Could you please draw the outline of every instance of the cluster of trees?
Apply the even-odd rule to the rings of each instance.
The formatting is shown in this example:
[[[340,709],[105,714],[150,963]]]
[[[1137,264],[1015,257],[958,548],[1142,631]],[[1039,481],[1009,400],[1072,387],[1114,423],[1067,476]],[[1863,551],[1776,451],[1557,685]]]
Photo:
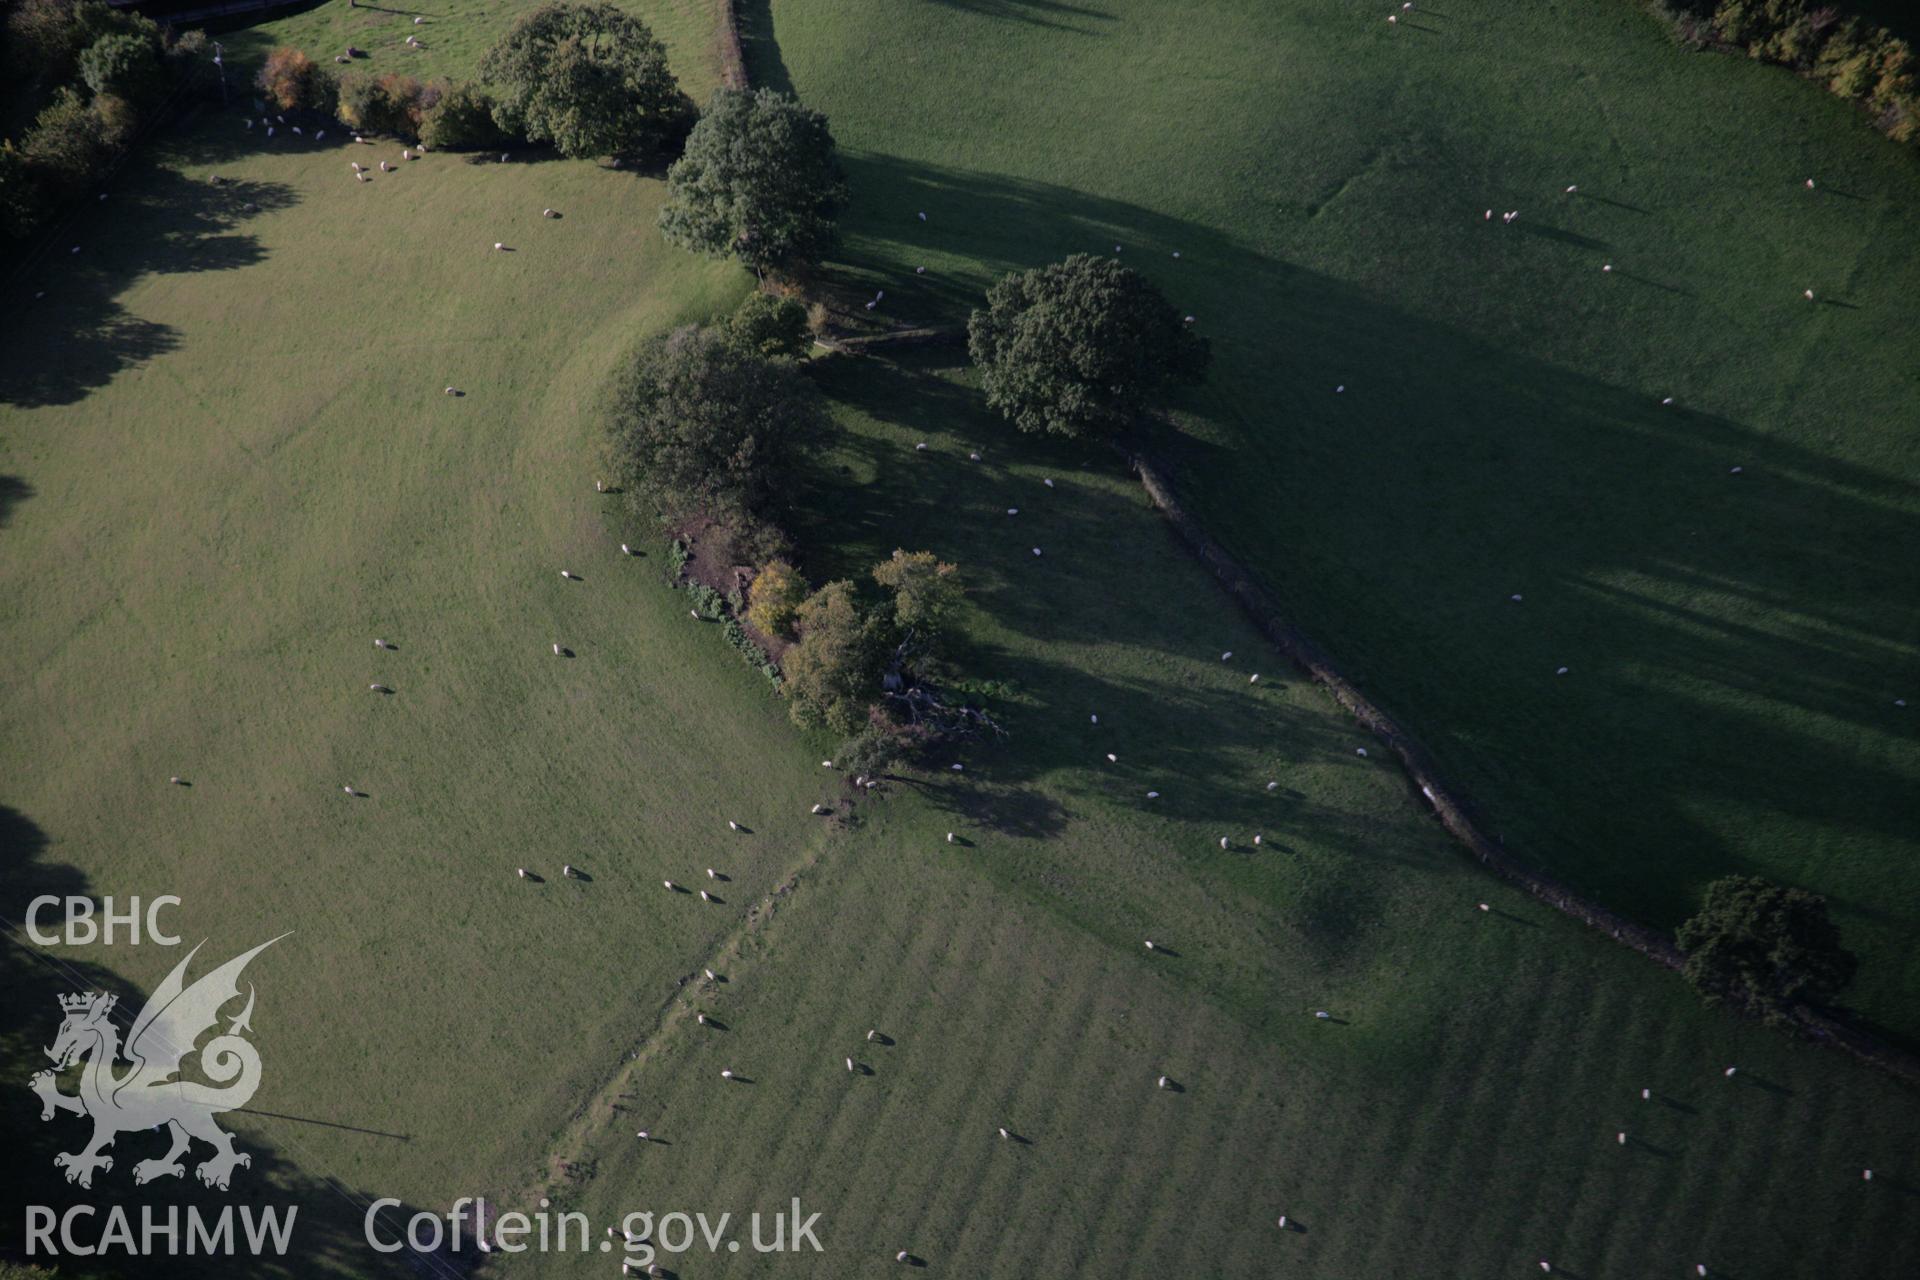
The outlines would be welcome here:
[[[336,117],[355,130],[419,138],[430,146],[448,149],[490,149],[510,140],[548,144],[567,157],[648,155],[685,136],[693,110],[669,69],[665,47],[644,22],[613,5],[558,3],[543,6],[521,17],[481,61],[478,81],[426,83],[400,73],[376,74],[351,65],[336,74],[296,48],[274,49],[259,73],[259,87],[280,111],[303,110]]]
[[[1827,86],[1834,94],[1861,103],[1881,129],[1900,142],[1920,142],[1920,64],[1910,43],[1879,24],[1823,0],[1656,0],[1687,40],[1698,45],[1725,44],[1742,48],[1752,57],[1788,67]]]
[[[147,17],[93,0],[21,0],[8,8],[0,38],[0,119],[32,122],[17,136],[0,140],[0,228],[15,238],[28,236],[64,204],[97,183],[143,126],[184,96],[212,92],[219,81],[212,48],[202,31],[168,35]]]

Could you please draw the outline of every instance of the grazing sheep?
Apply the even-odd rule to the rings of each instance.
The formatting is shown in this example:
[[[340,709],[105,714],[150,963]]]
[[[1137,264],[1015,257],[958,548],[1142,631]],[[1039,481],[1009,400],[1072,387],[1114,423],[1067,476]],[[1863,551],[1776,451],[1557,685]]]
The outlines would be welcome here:
[[[1158,1077],[1156,1083],[1158,1088],[1163,1089],[1169,1089],[1172,1084],[1171,1078],[1163,1074]]]
[[[1095,714],[1090,714],[1090,723],[1094,725],[1099,725],[1099,718],[1096,712]]]
[[[739,824],[733,820],[729,820],[728,824],[729,830],[737,832],[740,830]]]
[[[1010,1133],[1008,1129],[1000,1126],[997,1130],[999,1137],[1004,1140],[1010,1139]]]
[[[1221,837],[1219,841],[1219,845],[1222,850],[1227,850],[1229,847],[1229,837]]]
[[[1233,656],[1233,651],[1226,651],[1221,654],[1220,660],[1223,662],[1230,660]]]
[[[1603,273],[1612,273],[1613,268],[1611,263],[1604,263],[1602,269]]]
[[[1318,1010],[1314,1015],[1317,1020],[1331,1020],[1331,1014],[1327,1011],[1323,1010]]]
[[[528,869],[521,867],[517,869],[517,874],[519,878],[528,878],[529,874]]]
[[[909,1253],[905,1251],[900,1251],[896,1256],[896,1261],[902,1263],[908,1262],[910,1257]]]
[[[636,1139],[643,1141],[650,1141],[650,1130],[643,1130],[636,1131]]]
[[[1863,1181],[1869,1181],[1873,1180],[1873,1171],[1871,1168],[1863,1169]]]
[[[1731,1078],[1735,1076],[1738,1070],[1737,1066],[1730,1066],[1723,1071],[1726,1078]]]
[[[1620,1145],[1625,1145],[1627,1141],[1627,1135],[1624,1130],[1617,1133],[1617,1143]]]
[[[956,836],[954,832],[950,831],[946,834],[946,842],[952,844],[956,842]]]
[[[1481,902],[1477,904],[1479,910],[1483,912],[1489,912],[1491,909],[1489,904],[1485,902]]]
[[[1570,194],[1577,192],[1577,184],[1570,185],[1565,188],[1565,193]]]
[[[566,569],[561,569],[560,574],[564,579],[575,580],[578,576],[571,571]]]
[[[1117,763],[1117,755],[1113,753],[1106,753],[1106,759],[1111,763]]]
[[[709,980],[718,980],[718,975],[710,968],[703,969],[705,977]]]
[[[326,130],[318,130],[315,135],[315,141],[317,142],[323,140],[326,135]]]
[[[976,452],[970,452],[969,459],[971,461],[977,462],[981,460],[981,456]]]
[[[1664,406],[1670,406],[1675,402],[1675,398],[1671,396],[1662,398],[1661,403]]]
[[[1816,184],[1814,178],[1809,178],[1805,180],[1805,188],[1809,190],[1815,189]]]
[[[734,1078],[734,1074],[730,1069],[726,1069],[721,1072],[721,1077],[726,1080],[731,1080]]]
[[[184,778],[178,775],[174,775],[169,778],[170,784],[183,786],[186,785]]]
[[[1050,489],[1055,487],[1054,481],[1050,478],[1043,479],[1043,484]]]
[[[355,794],[355,790],[353,786],[349,784],[343,784],[341,790],[346,794],[351,796]]]
[[[664,887],[671,892],[675,892],[679,891],[679,887],[675,882],[670,879],[663,880]]]
[[[1249,684],[1257,684],[1260,678],[1259,673],[1253,673],[1249,679]]]
[[[357,173],[362,172],[364,167],[358,161],[350,161],[350,168]]]
[[[816,802],[811,809],[811,814],[818,815],[824,812],[824,806]]]
[[[558,656],[562,654],[562,646],[555,642],[552,646],[552,650],[555,655]]]
[[[275,134],[275,126],[268,126],[266,130],[266,136],[270,138]]]
[[[1019,512],[1019,508],[1008,508],[1006,512],[1007,516],[1017,516]]]
[[[389,642],[381,638],[377,638],[372,642],[377,649],[388,649],[392,647]]]
[[[250,117],[244,121],[245,128],[249,130],[253,127],[254,122]]]
[[[927,214],[923,211],[919,211],[918,216],[919,220],[923,221],[927,221]]]
[[[506,163],[509,161],[509,153],[502,153],[500,157],[500,163]]]
[[[1158,799],[1161,794],[1157,791],[1150,791],[1146,793],[1146,798],[1151,799]]]
[[[709,1020],[707,1015],[703,1013],[696,1013],[696,1020],[698,1025],[706,1026]]]
[[[298,126],[292,126],[291,131],[298,135],[303,135],[303,130]]]
[[[1805,299],[1810,301],[1814,300],[1815,295],[1813,290],[1808,289],[1804,291],[1803,295]]]
[[[394,691],[389,687],[379,683],[372,683],[368,686],[371,691],[383,694],[390,694]]]
[[[705,890],[701,890],[699,895],[702,900],[707,902],[711,902],[715,901],[712,894]]]
[[[915,444],[915,451],[925,451],[928,447],[924,442]]]
[[[1032,548],[1032,553],[1036,558],[1043,554],[1042,550],[1037,547]]]
[[[1261,846],[1263,842],[1263,838],[1261,834],[1256,834],[1252,839],[1252,844],[1257,847]]]
[[[1569,668],[1564,666],[1557,668],[1556,675],[1563,676],[1569,672]]]
[[[876,1039],[878,1034],[876,1029],[870,1029],[866,1034],[866,1039],[870,1042]]]
[[[573,878],[576,874],[575,869],[569,864],[563,864],[563,878]]]
[[[557,212],[551,208],[547,208],[542,210],[542,216],[548,218],[554,218],[559,216]]]
[[[1641,1091],[1641,1096],[1643,1101],[1651,1101],[1651,1092],[1650,1088],[1643,1088]]]
[[[634,554],[628,544],[624,543],[619,545],[623,554],[631,555]]]
[[[951,771],[960,772],[964,770],[964,765],[960,763],[954,763],[950,765]]]
[[[854,1071],[855,1067],[854,1061],[850,1056],[845,1059],[846,1068],[850,1073]]]
[[[407,150],[403,150],[403,160],[410,161],[416,159],[415,153],[409,149]]]
[[[1367,748],[1360,747],[1356,749],[1356,755],[1365,758],[1368,756]]]
[[[386,173],[392,171],[392,167],[389,162],[382,159],[379,163],[379,172]]]
[[[495,251],[504,251],[506,247],[503,242],[495,242],[493,246]]]
[[[1147,939],[1144,944],[1146,949],[1151,952],[1156,950],[1156,944],[1151,939]]]
[[[1286,1215],[1280,1215],[1277,1221],[1279,1228],[1283,1230],[1287,1229],[1288,1219]]]
[[[357,180],[363,183],[369,181],[367,174],[363,172],[356,172],[355,176]]]
[[[699,613],[697,609],[690,609],[689,614],[690,617],[697,621],[700,620],[701,615]]]

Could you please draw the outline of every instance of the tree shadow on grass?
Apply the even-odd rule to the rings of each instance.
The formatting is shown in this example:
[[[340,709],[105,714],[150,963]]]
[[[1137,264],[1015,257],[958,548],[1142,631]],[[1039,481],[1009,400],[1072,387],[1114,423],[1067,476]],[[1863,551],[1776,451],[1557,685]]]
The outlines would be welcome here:
[[[1789,437],[1524,356],[1344,283],[1270,258],[1227,232],[1047,184],[857,152],[846,160],[859,214],[846,227],[845,261],[828,266],[850,289],[885,290],[889,321],[957,325],[1000,273],[1115,245],[1215,342],[1211,381],[1176,405],[1181,434],[1157,442],[1185,502],[1367,693],[1404,721],[1516,851],[1636,918],[1667,926],[1691,913],[1700,884],[1733,871],[1776,875],[1745,822],[1701,817],[1766,809],[1845,842],[1852,884],[1899,883],[1919,832],[1906,780],[1916,762],[1893,702],[1920,687],[1920,651],[1888,601],[1920,597],[1920,558],[1888,552],[1920,544],[1920,485]],[[908,513],[936,502],[946,526],[1035,501],[1030,493],[971,493],[904,459],[866,462],[874,490],[837,508],[838,536],[941,547],[933,518],[901,526]],[[972,537],[981,603],[1012,626],[1071,646],[1111,629],[1117,641],[1139,640],[1131,606],[1086,608],[1062,594],[1060,535],[1044,560],[985,562]],[[950,448],[983,448],[987,465],[1095,459],[1091,451],[1021,438],[966,404],[970,392],[923,383],[924,411],[902,394],[865,412],[952,433]],[[1883,1021],[1917,1025],[1916,966],[1885,943],[1920,930],[1920,904],[1909,896],[1886,904],[1890,923],[1847,916],[1848,883],[1811,884],[1834,892],[1843,931],[1875,934]],[[1076,495],[1075,564],[1085,568],[1116,505]],[[1010,529],[995,539],[1021,551],[1034,539]],[[1543,252],[1578,254],[1582,247],[1541,239]],[[914,275],[924,259],[958,265]]]
[[[114,186],[115,198],[81,214],[51,245],[49,252],[18,276],[24,323],[0,355],[0,403],[26,408],[75,403],[122,373],[177,349],[181,336],[173,326],[132,314],[118,301],[130,286],[147,275],[231,270],[260,262],[265,254],[255,237],[237,230],[253,217],[293,204],[293,191],[282,184],[193,178],[169,164],[164,152],[138,151]],[[230,141],[210,149],[225,153],[234,145]]]
[[[84,1117],[62,1114],[43,1122],[39,1098],[23,1087],[0,1090],[0,1140],[9,1157],[0,1164],[0,1196],[17,1209],[0,1220],[0,1257],[24,1256],[25,1206],[45,1206],[57,1219],[76,1206],[93,1206],[93,1216],[75,1218],[76,1240],[97,1240],[109,1213],[122,1209],[137,1229],[144,1211],[163,1223],[177,1211],[183,1233],[191,1210],[212,1226],[230,1205],[236,1212],[233,1256],[218,1257],[154,1254],[139,1257],[139,1274],[161,1276],[241,1275],[279,1280],[325,1274],[451,1277],[464,1273],[469,1262],[446,1251],[431,1255],[377,1254],[367,1243],[363,1226],[375,1196],[305,1170],[300,1152],[301,1124],[354,1133],[367,1142],[388,1142],[396,1136],[345,1122],[249,1110],[235,1144],[252,1162],[235,1171],[229,1192],[206,1188],[192,1170],[210,1151],[198,1141],[186,1155],[186,1176],[134,1185],[134,1164],[166,1152],[165,1136],[149,1132],[122,1132],[107,1151],[114,1164],[95,1173],[91,1189],[69,1184],[53,1160],[56,1154],[81,1148],[89,1131]],[[46,861],[50,838],[32,820],[13,808],[0,806],[0,985],[0,1071],[21,1083],[50,1065],[46,1054],[63,1016],[55,997],[82,991],[109,993],[118,999],[112,1017],[126,1031],[149,995],[83,953],[32,943],[20,925],[34,896],[95,896],[86,876],[70,865]],[[249,1254],[239,1213],[296,1212],[285,1256]],[[375,1219],[385,1241],[401,1240],[413,1206],[384,1207]],[[75,1079],[62,1079],[61,1092],[74,1093]],[[270,1047],[263,1053],[269,1073],[274,1065]]]

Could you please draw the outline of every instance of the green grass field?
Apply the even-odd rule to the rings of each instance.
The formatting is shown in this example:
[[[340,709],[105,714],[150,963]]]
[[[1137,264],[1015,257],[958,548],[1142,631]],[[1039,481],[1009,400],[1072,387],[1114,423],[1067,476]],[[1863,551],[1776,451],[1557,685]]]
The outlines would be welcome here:
[[[1170,450],[1184,492],[1212,532],[1263,574],[1308,632],[1432,748],[1514,851],[1650,924],[1676,924],[1713,875],[1748,872],[1825,891],[1864,965],[1853,996],[1861,1011],[1906,1037],[1920,1033],[1920,888],[1911,875],[1920,823],[1920,632],[1909,604],[1920,590],[1920,461],[1912,354],[1920,345],[1920,167],[1842,103],[1772,67],[1675,48],[1632,3],[1423,4],[1396,30],[1376,10],[1327,0],[1049,3],[754,2],[745,7],[752,72],[830,114],[853,181],[843,273],[885,291],[894,320],[960,319],[1000,272],[1117,245],[1214,339],[1217,364]]]
[[[899,545],[960,561],[971,585],[963,664],[1008,682],[1006,745],[894,785],[842,827],[807,814],[841,787],[760,680],[663,584],[665,552],[593,489],[594,395],[619,356],[649,332],[730,308],[749,284],[741,272],[669,251],[652,228],[659,183],[587,164],[428,158],[359,185],[345,162],[399,147],[251,149],[231,119],[162,138],[70,230],[80,247],[9,287],[10,339],[0,352],[0,635],[21,674],[0,690],[0,910],[16,921],[34,893],[179,894],[178,930],[217,959],[292,928],[253,968],[266,1084],[233,1126],[256,1159],[238,1194],[302,1204],[305,1252],[254,1274],[379,1273],[358,1232],[365,1197],[436,1210],[476,1193],[525,1205],[543,1188],[602,1227],[628,1211],[821,1211],[824,1255],[667,1258],[679,1276],[877,1273],[903,1248],[937,1268],[1006,1278],[1074,1274],[1345,1277],[1520,1274],[1545,1255],[1574,1277],[1900,1275],[1920,1245],[1913,1095],[1833,1054],[1700,1007],[1676,980],[1481,875],[1414,806],[1402,779],[1323,695],[1295,679],[1176,546],[1133,482],[1098,451],[1009,439],[962,375],[932,362],[821,364],[840,430],[800,476],[800,543],[813,577],[855,576]],[[56,1026],[54,957],[137,1000],[179,957],[152,946],[32,955],[0,945],[0,1072],[23,1078]],[[889,18],[1025,30],[975,67],[1014,77],[1087,15],[1071,9],[911,7]],[[50,1155],[78,1142],[78,1122],[42,1125],[24,1089],[6,1089],[7,1205],[54,1195]],[[1023,217],[1052,257],[1040,203],[973,206],[977,248],[949,247],[934,302],[955,303]],[[855,155],[857,247],[878,254],[893,164]],[[612,1256],[496,1258],[482,1274],[612,1275]],[[1195,232],[1184,248],[1227,299],[1233,237]],[[1183,465],[1197,478],[1231,442],[1205,399]],[[777,33],[801,87],[827,33]],[[726,871],[717,906],[659,888]],[[1253,377],[1223,336],[1219,398]],[[1101,167],[1051,174],[1098,206]],[[318,39],[332,7],[287,19],[288,38]],[[1090,95],[1086,120],[1140,106]],[[931,188],[894,208],[943,214]]]

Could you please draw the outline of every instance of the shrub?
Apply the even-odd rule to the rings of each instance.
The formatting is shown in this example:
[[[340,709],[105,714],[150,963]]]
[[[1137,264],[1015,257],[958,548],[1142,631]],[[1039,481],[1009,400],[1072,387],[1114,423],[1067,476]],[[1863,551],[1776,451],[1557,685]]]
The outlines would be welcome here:
[[[769,358],[797,358],[805,353],[812,343],[807,308],[796,300],[757,291],[748,295],[726,324],[735,340],[749,350]]]
[[[735,525],[736,536],[760,546],[776,536],[753,530],[754,520],[771,502],[777,482],[790,474],[801,440],[824,429],[825,413],[815,388],[789,363],[770,361],[737,347],[722,331],[689,326],[647,343],[614,385],[609,407],[610,456],[619,484],[669,511],[684,514],[701,512]]]
[[[386,73],[376,76],[351,71],[339,77],[337,113],[344,124],[362,133],[381,133],[399,136],[413,136],[417,133],[422,110],[423,87],[415,78],[396,73]]]
[[[138,106],[151,104],[164,92],[165,76],[155,41],[130,34],[113,34],[102,37],[80,54],[79,69],[81,78],[96,95],[115,95]]]
[[[494,150],[509,140],[496,123],[493,115],[494,103],[485,90],[476,84],[462,82],[453,84],[431,86],[437,91],[432,105],[423,111],[420,124],[420,141],[435,149],[458,150]]]
[[[551,143],[565,156],[593,156],[641,151],[665,137],[679,116],[681,95],[668,66],[665,48],[643,21],[610,4],[548,4],[521,18],[481,62],[481,77],[495,95],[494,114],[499,127],[513,135]]]
[[[1005,277],[989,289],[986,309],[973,311],[969,324],[969,351],[981,371],[988,404],[1024,430],[1074,436],[1119,433],[1129,428],[1148,401],[1171,382],[1199,382],[1210,359],[1208,344],[1193,333],[1155,287],[1136,272],[1111,259],[1077,254],[1060,263]]]
[[[70,87],[60,89],[49,106],[41,112],[22,139],[21,153],[41,174],[53,194],[68,197],[88,185],[112,161],[116,148],[116,128]]]
[[[281,111],[312,110],[330,114],[336,105],[334,80],[303,51],[289,47],[279,47],[269,53],[257,77],[257,84],[271,104]]]
[[[835,215],[846,200],[846,186],[826,117],[784,94],[723,88],[715,92],[687,141],[685,153],[668,171],[668,199],[661,211],[659,225],[668,241],[695,252],[736,256],[757,272],[801,269],[817,264],[836,241]]]
[[[759,631],[770,637],[783,638],[790,637],[801,606],[808,593],[806,581],[791,564],[784,560],[775,559],[764,565],[753,580],[746,617]]]
[[[217,92],[220,79],[220,71],[213,61],[212,43],[203,31],[191,30],[174,36],[163,49],[165,75],[191,97],[206,98]]]
[[[875,566],[872,571],[875,581],[893,593],[895,624],[925,640],[936,636],[963,595],[956,565],[940,562],[930,551],[908,553],[896,548],[890,559]]]
[[[0,144],[0,232],[14,238],[25,238],[38,226],[46,208],[46,194],[40,178],[24,155],[8,141]]]
[[[1678,929],[1675,940],[1686,956],[1683,974],[1710,1001],[1727,1000],[1771,1022],[1781,1022],[1795,1003],[1830,1003],[1852,979],[1859,962],[1840,943],[1838,931],[1828,917],[1826,899],[1803,890],[1784,888],[1755,877],[1730,875],[1709,884],[1702,910]]]
[[[820,588],[801,605],[798,616],[800,640],[785,656],[784,671],[793,720],[804,727],[824,727],[843,734],[852,734],[867,718],[867,707],[876,693],[888,642],[884,623],[861,610],[851,582],[837,581]]]

